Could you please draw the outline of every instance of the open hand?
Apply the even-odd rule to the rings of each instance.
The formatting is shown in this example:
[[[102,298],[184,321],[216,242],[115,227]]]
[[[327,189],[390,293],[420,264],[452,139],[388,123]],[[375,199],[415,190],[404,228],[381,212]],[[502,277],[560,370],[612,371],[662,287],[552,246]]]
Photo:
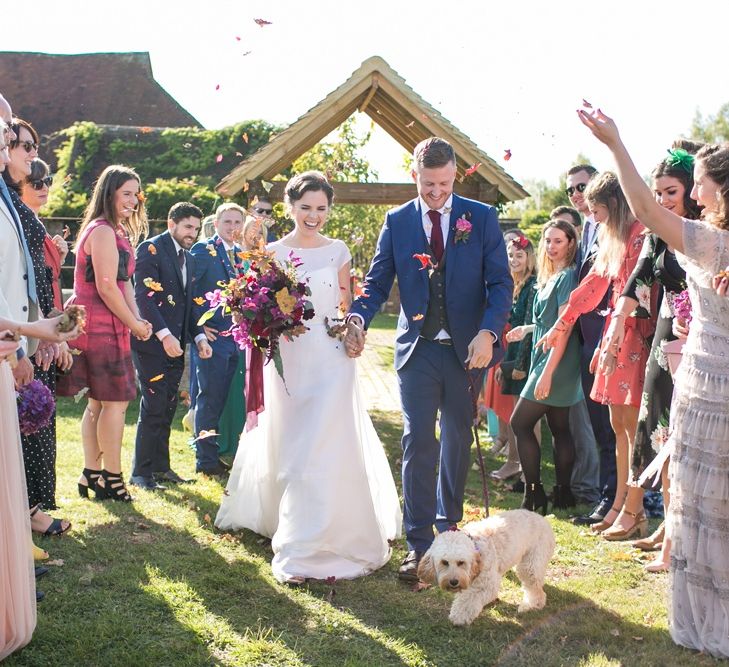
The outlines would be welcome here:
[[[620,143],[620,138],[617,126],[613,120],[607,116],[599,109],[597,109],[591,112],[581,108],[577,113],[580,120],[592,133],[596,138],[608,147],[612,147]]]
[[[505,338],[508,343],[518,342],[524,339],[526,335],[526,326],[517,326],[507,332]]]
[[[545,352],[555,347],[563,334],[566,333],[566,330],[558,329],[553,326],[545,335],[536,342],[535,349],[537,349],[541,346]]]
[[[536,400],[541,401],[547,399],[551,391],[551,386],[552,378],[551,374],[543,373],[537,382],[534,391],[534,395]]]

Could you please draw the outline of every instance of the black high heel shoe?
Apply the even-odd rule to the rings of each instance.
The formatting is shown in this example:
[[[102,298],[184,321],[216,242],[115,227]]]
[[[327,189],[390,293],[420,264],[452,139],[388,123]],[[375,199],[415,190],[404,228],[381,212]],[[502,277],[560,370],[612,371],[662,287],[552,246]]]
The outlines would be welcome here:
[[[554,485],[552,493],[552,499],[553,509],[566,509],[576,507],[576,502],[569,486],[565,485]]]
[[[102,474],[101,471],[84,468],[81,474],[86,480],[88,484],[82,484],[79,480],[78,485],[78,492],[80,497],[85,498],[89,498],[89,489],[92,489],[99,498],[99,493],[97,483]]]
[[[97,497],[101,499],[109,499],[122,502],[132,502],[133,498],[129,493],[124,482],[122,473],[116,474],[109,473],[107,470],[101,470],[101,478],[105,484],[102,486],[97,482],[96,488],[97,490]]]
[[[548,498],[544,490],[542,483],[533,483],[531,484],[526,484],[521,508],[536,512],[541,511],[542,515],[546,516],[547,512]]]

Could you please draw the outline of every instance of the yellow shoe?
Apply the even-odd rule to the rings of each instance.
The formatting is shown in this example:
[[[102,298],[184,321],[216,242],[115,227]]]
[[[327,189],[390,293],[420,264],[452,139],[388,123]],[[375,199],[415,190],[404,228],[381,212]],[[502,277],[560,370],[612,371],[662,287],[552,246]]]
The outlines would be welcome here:
[[[31,539],[32,552],[34,561],[40,561],[45,560],[49,558],[49,554],[44,550],[34,544]]]
[[[182,422],[183,430],[191,433],[194,432],[194,410],[190,408],[184,416],[183,415]]]

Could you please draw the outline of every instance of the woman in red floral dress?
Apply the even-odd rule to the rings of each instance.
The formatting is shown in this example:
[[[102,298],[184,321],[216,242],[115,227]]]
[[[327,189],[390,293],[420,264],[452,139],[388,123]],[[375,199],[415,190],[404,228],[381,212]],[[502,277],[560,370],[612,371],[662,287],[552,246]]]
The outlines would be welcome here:
[[[627,539],[637,532],[643,537],[647,530],[647,519],[640,508],[623,507],[627,493],[629,473],[647,362],[656,321],[654,289],[642,296],[639,308],[627,317],[621,313],[607,315],[604,332],[610,327],[611,317],[625,317],[625,337],[620,348],[606,346],[604,336],[593,357],[592,368],[596,371],[591,396],[593,400],[609,406],[611,423],[616,435],[617,481],[615,503],[602,522],[592,525],[592,530],[603,534],[606,539]],[[611,292],[610,308],[615,306],[638,260],[643,244],[645,229],[631,212],[615,173],[605,172],[591,180],[584,195],[596,223],[600,225],[598,254],[591,270],[572,293],[567,306],[550,332],[540,342],[551,348],[563,333],[569,330],[579,316],[596,308],[609,288]]]

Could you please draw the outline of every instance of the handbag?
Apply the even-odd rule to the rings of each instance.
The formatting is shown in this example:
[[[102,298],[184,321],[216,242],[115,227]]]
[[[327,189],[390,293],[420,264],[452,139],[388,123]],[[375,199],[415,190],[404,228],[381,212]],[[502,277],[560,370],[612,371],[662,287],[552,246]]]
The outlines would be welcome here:
[[[128,273],[128,264],[130,256],[129,252],[123,249],[119,249],[118,252],[119,256],[119,260],[117,272],[116,281],[129,281],[130,277]],[[85,280],[87,282],[95,282],[95,275],[91,255],[86,255]]]

